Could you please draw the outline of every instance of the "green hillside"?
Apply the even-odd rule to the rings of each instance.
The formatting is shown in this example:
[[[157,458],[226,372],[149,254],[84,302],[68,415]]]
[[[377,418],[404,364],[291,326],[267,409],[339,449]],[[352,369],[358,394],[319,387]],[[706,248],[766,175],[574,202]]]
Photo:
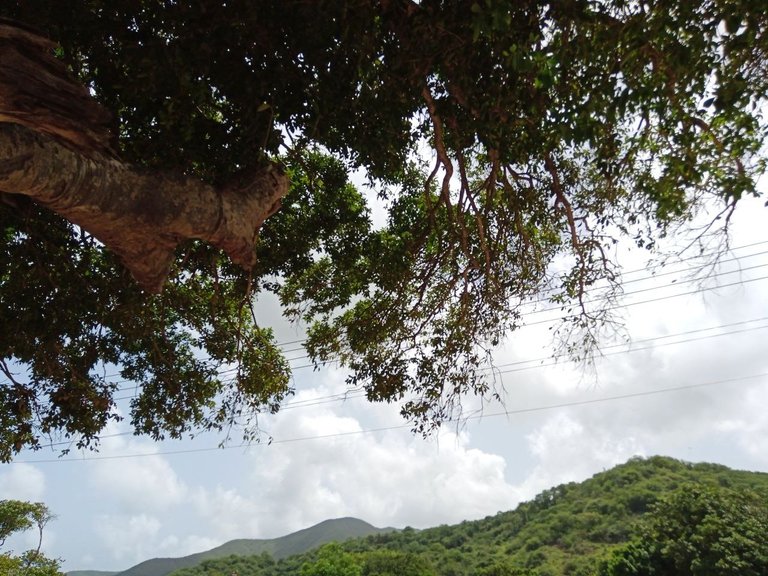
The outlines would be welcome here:
[[[67,572],[67,576],[117,576],[118,572],[110,571],[81,570]]]
[[[326,543],[334,541],[338,542],[371,534],[386,533],[392,529],[377,528],[361,520],[353,518],[339,518],[325,521],[309,528],[274,539],[240,539],[231,541],[211,550],[179,558],[157,558],[145,561],[122,572],[114,573],[110,576],[164,576],[178,569],[194,566],[206,560],[225,557],[233,555],[242,556],[249,556],[267,553],[273,558],[278,559],[302,553]],[[70,572],[67,576],[106,576],[102,573]]]
[[[691,544],[690,550],[677,551],[679,563],[710,562],[714,569],[699,574],[768,575],[768,545],[768,474],[738,471],[714,464],[689,464],[660,456],[647,459],[636,458],[580,483],[570,483],[551,488],[513,510],[479,520],[418,531],[411,528],[349,541],[336,548],[325,547],[300,555],[275,560],[266,554],[248,558],[232,556],[175,572],[173,576],[368,576],[539,576],[562,575],[585,576],[597,574],[602,565],[603,574],[645,574],[637,569],[638,557],[648,562],[670,563],[664,543],[675,538]],[[686,570],[669,565],[657,574],[686,574]],[[684,555],[701,554],[709,556],[692,560]],[[750,572],[747,565],[759,568]]]

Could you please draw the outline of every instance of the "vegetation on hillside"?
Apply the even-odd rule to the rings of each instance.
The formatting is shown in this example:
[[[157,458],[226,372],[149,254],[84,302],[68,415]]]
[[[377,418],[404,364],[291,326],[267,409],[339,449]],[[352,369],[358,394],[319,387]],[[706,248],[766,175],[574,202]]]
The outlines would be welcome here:
[[[714,464],[690,464],[663,457],[646,459],[635,458],[624,464],[579,483],[568,483],[546,490],[516,509],[480,520],[422,530],[407,529],[326,546],[311,552],[276,561],[267,555],[247,558],[237,557],[205,562],[195,567],[175,572],[173,576],[427,576],[606,576],[694,574],[721,574],[768,575],[768,474],[735,471]]]
[[[762,576],[768,572],[768,511],[764,493],[761,497],[753,492],[703,485],[690,485],[684,489],[680,489],[661,499],[655,506],[648,520],[631,542],[617,549],[601,567],[600,576],[664,575],[687,576],[714,574],[721,576]]]
[[[279,559],[299,554],[333,541],[341,541],[392,530],[377,528],[361,520],[353,518],[339,518],[324,521],[314,526],[275,539],[240,539],[231,541],[210,550],[178,558],[156,558],[144,561],[124,571],[115,574],[114,576],[165,576],[177,570],[197,565],[208,560],[226,557],[232,557],[236,563],[243,557],[265,554],[267,558]],[[69,576],[76,576],[70,572]]]

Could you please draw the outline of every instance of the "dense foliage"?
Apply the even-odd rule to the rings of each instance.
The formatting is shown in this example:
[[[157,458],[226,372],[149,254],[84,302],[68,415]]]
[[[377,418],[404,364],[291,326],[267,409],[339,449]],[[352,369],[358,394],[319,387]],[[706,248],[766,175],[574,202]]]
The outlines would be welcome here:
[[[688,576],[708,574],[723,576],[761,576],[768,572],[768,510],[764,495],[690,484],[684,486],[661,500],[655,505],[648,521],[633,541],[614,552],[613,557],[604,563],[600,572],[601,576],[640,576],[651,574],[662,576]]]
[[[417,531],[411,528],[327,546],[312,552],[275,561],[266,555],[206,561],[196,567],[174,572],[173,576],[271,576],[403,575],[424,576],[620,576],[658,574],[768,574],[765,521],[768,517],[768,474],[735,471],[712,464],[689,464],[658,456],[645,460],[637,458],[583,482],[561,485],[545,491],[516,509],[481,520]]]
[[[199,429],[251,424],[260,410],[275,410],[290,391],[290,368],[268,328],[257,324],[252,295],[267,290],[278,294],[289,316],[309,326],[308,352],[316,362],[337,360],[350,369],[349,384],[364,387],[371,401],[401,401],[403,414],[423,431],[455,414],[464,393],[493,394],[485,368],[494,346],[522,321],[519,304],[538,294],[575,312],[564,325],[580,345],[593,345],[607,312],[590,301],[608,302],[619,286],[613,246],[624,237],[646,248],[708,206],[727,217],[740,197],[755,193],[755,179],[765,170],[763,106],[768,92],[768,21],[763,0],[599,0],[542,2],[363,0],[331,2],[261,1],[9,0],[0,5],[0,14],[36,27],[61,43],[58,54],[111,112],[123,159],[150,170],[174,170],[219,183],[276,158],[286,165],[294,184],[281,212],[268,220],[261,233],[258,265],[248,276],[206,245],[189,244],[180,249],[173,277],[162,295],[149,297],[132,284],[114,257],[78,228],[20,199],[4,196],[0,208],[0,324],[11,328],[0,333],[0,456],[4,459],[58,430],[87,445],[112,417],[117,380],[136,382],[130,417],[136,431],[160,438]],[[363,167],[390,213],[383,227],[373,228],[364,195],[347,182],[350,172]]]

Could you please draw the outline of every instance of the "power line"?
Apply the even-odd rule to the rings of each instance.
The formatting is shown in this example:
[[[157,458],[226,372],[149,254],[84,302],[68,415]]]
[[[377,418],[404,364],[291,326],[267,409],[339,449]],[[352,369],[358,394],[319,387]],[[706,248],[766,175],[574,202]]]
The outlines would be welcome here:
[[[720,285],[700,288],[692,291],[684,292],[656,298],[649,299],[608,307],[603,310],[610,311],[645,304],[662,301],[679,297],[691,295],[750,283],[768,279],[768,276],[758,277]],[[542,324],[559,320],[576,319],[578,315],[567,315],[562,317],[552,319],[548,319],[527,323],[523,327]]]
[[[701,268],[701,266],[693,266],[683,269],[671,270],[658,274],[652,273],[643,277],[622,281],[622,285],[630,284],[658,278],[665,276],[693,271]],[[652,266],[623,271],[622,277],[641,272],[647,272],[664,268],[670,265],[657,264]],[[717,264],[724,264],[766,254],[768,251],[763,251],[735,257],[721,260]],[[730,248],[727,252],[731,253],[753,247],[768,244],[768,240],[763,240]],[[704,259],[711,256],[716,256],[720,251],[712,251],[712,252],[696,255],[681,259],[675,263],[679,263]],[[306,337],[292,340],[275,343],[276,348],[296,344],[305,343]],[[303,350],[304,346],[283,351],[284,354]],[[530,304],[549,301],[546,299],[538,299],[525,303]],[[120,376],[119,372],[103,375],[107,378]],[[128,380],[114,382],[118,384],[129,382]],[[227,372],[234,372],[237,368],[233,368]],[[689,279],[682,282],[689,282],[694,280]],[[632,294],[627,292],[624,296]],[[305,358],[299,357],[292,360]],[[595,289],[589,289],[587,293]],[[544,309],[536,312],[544,312]]]
[[[336,403],[365,397],[365,391],[360,387],[335,394],[290,402],[281,407],[281,411]],[[533,369],[543,368],[555,365],[561,356],[554,356],[519,361],[498,365],[492,368],[496,375],[501,375]],[[602,354],[604,357],[630,353],[708,339],[766,329],[768,325],[754,327],[685,339],[654,346],[635,347]],[[746,325],[752,323],[766,321],[768,316],[754,319],[686,331],[677,333],[637,340],[631,344],[647,343],[719,329]],[[101,436],[100,439],[131,435],[131,431]],[[73,441],[47,444],[44,448],[51,448],[75,443]],[[617,348],[625,346],[625,344],[616,344],[604,348]],[[505,370],[498,369],[517,365],[518,367]],[[538,361],[546,361],[539,364],[523,365]],[[516,412],[511,410],[510,415]],[[287,442],[292,440],[281,441]]]
[[[685,296],[741,285],[763,280],[768,279],[768,275],[714,286],[706,287],[700,287],[695,290],[654,298],[639,301],[620,304],[605,308],[605,311],[611,311],[665,300]],[[566,320],[570,318],[577,318],[577,315],[567,315],[557,317],[544,319],[526,323],[517,330],[532,326],[555,322],[559,320]],[[645,289],[625,294],[625,296],[653,290],[674,286],[677,284],[668,284],[663,286]],[[297,366],[291,366],[292,371],[310,368],[316,368],[315,364],[311,363]],[[238,369],[234,368],[220,372],[219,376],[234,372]],[[136,397],[134,395],[115,398],[116,401],[130,399]],[[757,265],[743,270],[762,268],[768,265]],[[308,355],[290,359],[292,361],[311,357]],[[534,311],[529,314],[534,314],[553,310],[552,308],[546,310]],[[338,361],[330,361],[323,364],[324,365],[333,363],[337,365]],[[129,388],[118,389],[118,391],[123,391]],[[722,274],[728,274],[733,272],[727,272]],[[615,345],[612,345],[605,348],[610,348]],[[132,387],[138,389],[138,385]]]
[[[629,292],[625,292],[620,295],[622,298],[642,293],[674,287],[699,281],[697,278],[689,278],[679,281],[675,280],[666,284],[648,287],[635,290]],[[757,269],[768,267],[768,263],[763,264],[759,264],[734,270],[720,272],[707,276],[707,279],[716,278],[733,274],[737,274]],[[560,310],[564,307],[560,305],[533,311],[527,314],[537,314],[555,310]],[[584,305],[602,301],[601,298],[584,301]],[[717,289],[722,286],[714,286],[710,288],[702,288],[698,291]],[[599,289],[585,291],[585,293],[600,290]],[[651,277],[638,280],[646,281]],[[540,300],[537,302],[543,302],[547,300]]]
[[[674,345],[695,342],[724,336],[728,336],[760,330],[768,329],[768,324],[754,327],[684,339],[655,346],[634,347],[634,344],[647,343],[692,334],[768,320],[768,316],[756,319],[727,324],[638,340],[631,343],[632,348],[605,353],[602,353],[604,349],[622,348],[628,344],[616,344],[604,347],[601,351],[601,356],[605,357],[656,349]],[[559,360],[567,357],[567,355],[556,355],[495,365],[484,370],[493,372],[498,375],[547,367],[557,365]],[[289,402],[280,408],[280,411],[335,403],[365,397],[365,391],[361,388],[356,388],[338,394],[317,397],[301,401]],[[507,370],[498,370],[512,366],[522,366]],[[533,362],[542,362],[537,365]]]
[[[629,345],[633,347],[625,350],[617,350],[613,352],[602,353],[605,349],[622,348],[628,345],[623,343],[606,346],[601,349],[601,354],[604,357],[637,352],[680,344],[767,329],[768,325],[746,328],[669,342],[656,346],[634,347],[637,344],[642,344],[705,332],[766,321],[768,317],[761,317],[752,319],[691,330],[632,341]],[[288,401],[281,407],[280,411],[330,404],[365,397],[365,391],[362,387],[358,387],[334,394],[301,400]],[[485,369],[499,375],[547,367],[556,365],[560,359],[567,355],[556,355],[530,359],[495,365]],[[66,441],[46,444],[43,448],[49,448],[75,444],[75,439]],[[98,436],[101,439],[132,435],[133,431]],[[518,367],[503,371],[498,369],[517,366]]]
[[[702,287],[695,290],[648,300],[615,305],[605,310],[614,310],[630,306],[659,301],[669,298],[691,295],[747,283],[768,278],[768,276],[750,279],[707,287]],[[694,278],[676,281],[662,285],[643,288],[621,294],[622,298],[642,293],[679,286],[698,281]],[[768,267],[768,263],[765,264],[759,264],[735,270],[721,272],[708,276],[709,279]],[[527,313],[528,316],[554,311],[562,310],[562,306],[555,306],[532,311]],[[520,328],[532,325],[536,325],[560,319],[566,319],[574,315],[524,323]],[[309,358],[309,354],[288,359],[290,361],[294,361]],[[292,370],[315,366],[311,364],[293,367]],[[588,304],[601,301],[599,299],[585,301],[584,304]],[[635,281],[648,280],[656,277],[649,276]],[[547,300],[539,300],[535,302],[542,302]]]
[[[674,282],[658,286],[654,286],[640,289],[622,294],[622,298],[642,293],[678,286],[696,281],[696,279],[688,279],[680,282]],[[731,271],[727,271],[711,275],[709,278],[713,278],[768,267],[768,263],[765,263]],[[703,292],[709,290],[715,290],[723,287],[732,286],[737,284],[747,283],[740,281],[739,282],[699,289],[679,295],[689,295],[698,292]],[[526,314],[529,316],[563,309],[561,306],[555,306],[532,311]],[[312,355],[307,354],[286,359],[290,362],[310,358]],[[552,320],[545,320],[536,322],[523,324],[520,328],[530,325],[535,325]],[[612,310],[635,304],[630,303],[625,305],[617,305],[608,309]],[[588,304],[601,301],[597,299],[595,300],[588,300],[583,303]],[[670,295],[670,298],[679,296],[677,295]],[[645,302],[652,302],[657,300],[651,300]],[[569,318],[566,315],[562,319]],[[292,367],[293,370],[299,367]]]
[[[758,330],[768,329],[768,325],[760,326],[711,335],[696,337],[667,343],[657,346],[648,346],[615,351],[602,354],[600,355],[605,357],[656,349],[668,346],[710,339],[718,337],[750,332]],[[532,369],[542,367],[553,366],[557,364],[557,359],[565,357],[562,355],[551,358],[549,362],[530,366],[507,370],[500,371],[496,371],[496,374],[504,374]],[[497,366],[494,368],[500,368],[513,365],[528,363],[533,362],[529,360]]]
[[[652,280],[656,280],[663,277],[679,274],[694,273],[703,269],[703,266],[697,265],[679,269],[668,270],[659,274],[653,273],[637,278],[631,279],[623,279],[627,274],[639,272],[647,272],[661,266],[643,269],[639,269],[626,273],[622,273],[622,279],[618,284],[623,287],[628,285]],[[717,261],[719,266],[720,265],[736,262],[763,255],[768,254],[768,250]],[[709,279],[721,275],[735,273],[747,270],[743,268],[735,270],[707,274],[703,279]],[[524,305],[532,305],[551,301],[551,298],[543,297],[525,302]],[[583,290],[585,295],[591,293],[601,290],[605,290],[608,286],[597,286]],[[665,286],[685,283],[697,281],[697,278],[692,277],[679,281],[675,280],[671,283]],[[698,256],[685,259],[687,260],[699,258]],[[552,308],[557,310],[560,306]],[[632,293],[626,293],[622,295],[627,295]]]
[[[621,294],[622,299],[637,294],[681,285],[697,281],[696,277],[675,281],[662,285],[643,288]],[[631,280],[622,281],[622,286],[629,284],[652,280],[671,275],[694,271],[701,268],[696,266],[680,270],[667,271],[660,274],[653,274]],[[751,266],[708,275],[707,279],[758,269],[768,266],[768,264],[759,264]],[[670,298],[717,289],[751,281],[751,280],[729,284],[698,289],[695,291],[669,296]],[[724,264],[768,254],[768,250],[719,261]],[[554,306],[528,312],[527,316],[560,310],[563,306]],[[768,240],[732,248],[731,252],[764,244],[768,244]],[[274,344],[278,347],[293,344],[299,344],[305,342],[305,338]],[[657,301],[661,299],[654,299],[642,302],[613,306],[607,310],[614,310],[626,306]],[[623,274],[629,274],[639,272],[646,272],[663,266],[659,265],[655,267],[636,269]],[[238,368],[234,367],[217,373],[219,377],[237,372]],[[289,362],[311,358],[309,354],[285,359]],[[281,351],[285,354],[304,350],[303,346]],[[525,306],[549,301],[543,298],[524,303]],[[292,370],[302,369],[315,366],[313,363],[299,366],[291,366]],[[526,326],[542,324],[551,320],[545,320],[524,324],[521,328]],[[115,385],[131,382],[130,380],[115,381]],[[602,288],[593,288],[585,291],[585,293],[594,292]],[[703,258],[697,255],[681,261]],[[599,301],[599,299],[585,301],[585,305]],[[118,392],[128,388],[117,388]],[[108,376],[119,376],[119,374],[109,374]],[[566,316],[559,319],[569,318]]]
[[[768,372],[694,384],[648,390],[617,395],[524,408],[486,413],[474,414],[466,417],[446,420],[446,422],[461,422],[488,418],[503,417],[553,410],[590,405],[677,392],[726,384],[741,383],[756,379],[768,377]],[[390,426],[284,439],[270,439],[267,443],[245,444],[233,446],[225,446],[129,454],[98,456],[84,456],[80,458],[66,458],[14,461],[7,464],[32,464],[110,460],[197,453],[236,449],[245,449],[280,444],[285,444],[374,433],[411,428],[410,424]]]
[[[642,301],[620,304],[604,309],[607,311],[679,297],[752,282],[768,278],[764,276],[715,286],[698,288],[695,290]],[[674,282],[658,286],[654,286],[624,293],[622,297],[630,296],[641,293],[659,290],[692,282],[697,279],[687,279],[680,282]],[[759,264],[735,270],[721,272],[709,276],[708,278],[718,277],[736,273],[740,273],[768,266],[768,264]],[[577,317],[574,315],[566,316],[528,322],[519,328]],[[672,271],[654,276],[648,276],[623,283],[637,282],[654,279],[666,275],[678,273],[682,271]],[[534,315],[562,309],[562,307],[551,307],[532,311],[526,315]],[[768,253],[768,250],[743,256],[725,261],[722,263],[754,257]],[[298,366],[291,366],[291,370],[297,370],[315,367],[315,364],[306,364]],[[310,358],[309,353],[298,357],[287,358],[289,363],[304,359]],[[236,367],[219,372],[219,377],[236,372],[239,368]],[[768,243],[768,241],[764,241],[733,248],[736,250]],[[277,346],[305,342],[306,338],[277,344]],[[136,385],[123,388],[118,386],[117,392],[139,387]],[[119,397],[115,400],[121,400],[133,398],[135,396]],[[283,352],[285,353],[302,350],[304,348],[298,348]],[[119,384],[133,382],[129,380],[113,382]],[[585,304],[600,301],[598,300],[587,300]],[[643,271],[648,269],[638,269],[631,272]],[[112,374],[107,376],[116,376],[120,374]],[[683,271],[692,270],[696,268],[690,268]],[[545,300],[533,301],[540,302]]]
[[[713,251],[699,254],[680,259],[675,262],[675,264],[695,260],[702,260],[723,253],[719,250],[715,250]],[[621,272],[623,276],[629,275],[641,272],[646,272],[651,270],[662,269],[670,265],[668,264],[661,263],[653,265]],[[728,253],[732,253],[736,251],[757,246],[768,244],[768,240],[763,240],[731,248],[725,252]],[[744,257],[749,257],[750,255],[738,256],[730,260],[737,260]],[[695,269],[699,267],[691,267]],[[720,262],[726,262],[724,260]]]
[[[702,266],[693,266],[682,269],[670,270],[657,274],[652,273],[640,278],[625,280],[621,281],[622,286],[656,279],[667,276],[700,270]],[[721,260],[717,263],[720,265],[739,261],[767,254],[767,251],[753,253]],[[675,281],[666,285],[639,290],[622,294],[622,296],[628,296],[640,292],[698,281],[694,277],[678,282]],[[707,275],[707,279],[723,275],[737,273],[766,266],[768,263],[754,266]],[[659,265],[622,272],[622,276],[664,268],[663,263]],[[768,244],[767,240],[732,248],[730,252],[761,245]],[[705,258],[718,252],[714,252],[709,254],[692,256],[679,261],[683,262]],[[524,303],[530,305],[550,301],[544,297]],[[297,340],[283,343],[277,343],[276,346],[306,342],[306,338]],[[538,310],[530,313],[539,313],[547,311],[560,309],[560,307],[554,307],[549,309]],[[303,347],[283,351],[284,353],[300,351]],[[601,288],[594,288],[584,291],[588,293],[596,291]],[[304,358],[305,356],[292,359],[293,360]]]
[[[720,289],[734,286],[747,284],[768,279],[768,276],[753,278],[715,286],[699,288],[695,290],[670,295],[617,305],[605,308],[604,311],[610,311],[662,301],[671,299]],[[517,329],[520,330],[531,326],[557,322],[559,320],[577,319],[578,315],[567,315],[525,323]],[[290,368],[294,371],[309,368],[314,368],[316,364],[306,364]],[[330,361],[323,364],[334,363],[338,363],[338,361]]]
[[[638,344],[640,344],[706,332],[750,324],[758,322],[768,321],[768,316],[689,330],[680,332],[633,340],[628,342],[606,345],[599,348],[600,352],[616,348],[622,348],[628,346],[633,347]],[[768,325],[751,328],[715,334],[706,336],[667,343],[655,347],[662,347],[675,344],[751,331],[758,329],[768,328]],[[557,359],[566,358],[567,354],[555,354],[557,355],[544,356],[526,360],[521,360],[494,366],[498,368],[509,366]],[[632,348],[625,351],[629,352],[648,349],[649,348]]]

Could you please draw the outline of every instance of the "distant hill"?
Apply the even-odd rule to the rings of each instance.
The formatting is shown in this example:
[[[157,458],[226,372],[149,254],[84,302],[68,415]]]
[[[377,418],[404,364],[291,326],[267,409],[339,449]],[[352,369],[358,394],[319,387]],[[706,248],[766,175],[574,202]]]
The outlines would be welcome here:
[[[367,574],[416,574],[427,576],[594,576],[601,560],[637,535],[640,524],[658,500],[676,494],[686,494],[698,486],[721,494],[754,493],[758,495],[760,517],[768,520],[768,474],[732,470],[716,464],[692,464],[664,457],[636,458],[580,483],[568,483],[547,490],[512,511],[500,513],[480,520],[422,530],[407,529],[346,541],[334,557],[347,554],[347,560],[373,568]],[[251,557],[233,556],[206,561],[198,566],[181,570],[172,576],[206,576],[236,573],[240,576],[294,576],[301,573],[301,565],[318,560],[318,552],[314,550],[275,561],[264,555]],[[768,559],[761,572],[752,573],[768,574]],[[400,567],[382,570],[382,565]]]
[[[361,520],[353,518],[341,518],[324,521],[314,526],[274,539],[240,539],[231,541],[211,550],[179,558],[157,558],[145,561],[122,572],[114,573],[90,571],[79,571],[69,572],[66,576],[165,576],[178,569],[194,566],[206,560],[231,556],[248,556],[269,553],[275,560],[302,553],[326,543],[334,541],[340,542],[353,538],[389,532],[392,528],[377,528]]]

